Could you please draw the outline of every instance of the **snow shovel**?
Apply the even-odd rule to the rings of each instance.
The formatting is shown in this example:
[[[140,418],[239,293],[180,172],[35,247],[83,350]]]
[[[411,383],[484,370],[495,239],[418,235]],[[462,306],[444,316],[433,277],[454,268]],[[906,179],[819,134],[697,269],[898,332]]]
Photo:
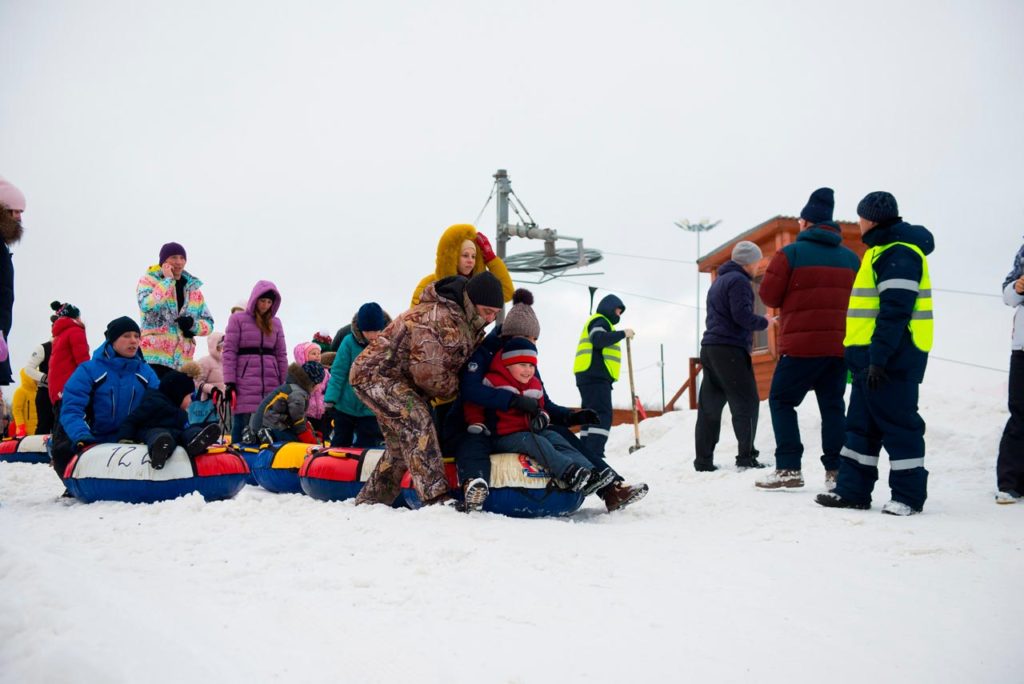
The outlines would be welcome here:
[[[639,421],[637,409],[637,397],[635,390],[631,350],[630,339],[626,337],[626,348],[627,364],[630,387],[633,420],[635,440],[635,444],[629,447],[629,453],[632,453],[644,447],[640,444],[639,435]]]

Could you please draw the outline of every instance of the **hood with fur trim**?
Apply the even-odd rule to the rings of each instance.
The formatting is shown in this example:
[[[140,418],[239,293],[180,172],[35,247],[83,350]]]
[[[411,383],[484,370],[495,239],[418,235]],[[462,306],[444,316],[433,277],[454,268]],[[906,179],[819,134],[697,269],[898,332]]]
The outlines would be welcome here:
[[[306,371],[298,363],[292,363],[288,365],[287,378],[287,382],[295,384],[302,388],[307,394],[311,394],[314,390],[315,386]]]
[[[465,240],[474,241],[477,234],[476,228],[469,224],[455,224],[446,229],[438,242],[434,275],[436,280],[457,274],[458,262],[462,244]],[[476,262],[473,269],[473,274],[481,273],[485,268],[484,262],[479,249],[476,249]]]

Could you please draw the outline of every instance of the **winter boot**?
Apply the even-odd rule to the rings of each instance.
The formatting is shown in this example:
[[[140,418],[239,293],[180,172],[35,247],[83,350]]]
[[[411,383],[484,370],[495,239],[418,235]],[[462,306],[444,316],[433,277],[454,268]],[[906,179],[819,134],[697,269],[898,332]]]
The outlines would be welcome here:
[[[464,503],[463,507],[466,512],[480,511],[483,507],[484,503],[489,495],[489,488],[487,482],[482,478],[478,477],[468,481],[464,488]]]
[[[606,504],[607,509],[609,513],[626,507],[642,499],[648,493],[649,489],[647,483],[640,483],[636,485],[627,485],[623,482],[616,482],[604,490],[600,495]]]
[[[998,491],[995,496],[995,502],[998,504],[1013,504],[1019,502],[1021,499],[1021,494],[1014,490],[1007,490],[1003,491]]]
[[[711,462],[694,461],[694,467],[697,472],[713,472],[717,470],[717,466],[716,466]]]
[[[842,508],[862,510],[866,510],[870,509],[870,503],[857,503],[843,498],[833,492],[816,495],[815,502],[822,506],[833,508]]]
[[[827,492],[832,492],[835,488],[838,474],[838,470],[827,470],[825,473],[825,487]]]
[[[565,489],[575,492],[580,492],[586,485],[592,474],[591,470],[573,463],[568,466],[563,473],[560,479],[565,485]]]
[[[221,437],[221,430],[218,424],[208,424],[201,429],[188,443],[185,448],[189,457],[193,458],[206,452],[210,446],[218,442]]]
[[[913,508],[907,504],[893,500],[891,500],[882,506],[882,513],[885,514],[897,516],[908,516],[920,513],[921,510]]]
[[[176,448],[176,444],[174,439],[169,432],[162,432],[152,439],[148,445],[149,455],[152,467],[157,470],[162,469]]]
[[[771,490],[786,488],[799,488],[804,486],[804,482],[801,470],[795,470],[785,469],[783,470],[776,470],[763,478],[755,482],[755,486],[762,489]]]
[[[737,470],[741,472],[748,469],[762,469],[767,467],[767,465],[760,462],[754,457],[747,459],[737,459],[736,464]]]
[[[581,491],[584,496],[588,496],[612,483],[616,477],[616,473],[610,468],[606,468],[600,472],[593,470],[591,476]]]

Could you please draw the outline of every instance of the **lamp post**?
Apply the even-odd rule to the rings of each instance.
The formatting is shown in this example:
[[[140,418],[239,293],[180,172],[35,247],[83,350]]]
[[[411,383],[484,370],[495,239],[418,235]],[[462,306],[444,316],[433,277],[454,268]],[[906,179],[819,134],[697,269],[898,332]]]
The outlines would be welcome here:
[[[700,314],[701,310],[700,303],[700,272],[697,263],[700,257],[700,239],[703,232],[709,231],[718,225],[721,221],[716,221],[712,222],[706,218],[696,222],[692,222],[687,219],[674,222],[676,226],[688,232],[696,233],[697,239],[697,253],[695,258],[696,276],[696,342],[695,355],[699,357],[700,347],[700,324],[701,318]]]

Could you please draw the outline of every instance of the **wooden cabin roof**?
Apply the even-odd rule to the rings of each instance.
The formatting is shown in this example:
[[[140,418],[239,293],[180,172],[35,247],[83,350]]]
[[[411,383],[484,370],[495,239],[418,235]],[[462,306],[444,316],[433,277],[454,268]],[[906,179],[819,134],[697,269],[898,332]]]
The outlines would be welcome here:
[[[784,240],[785,244],[791,243],[799,232],[798,217],[777,215],[734,237],[698,258],[697,263],[700,272],[710,273],[730,259],[733,246],[739,241],[748,240],[760,246],[767,256],[774,255],[777,236],[783,233],[790,233],[790,239]],[[838,221],[842,234],[844,244],[862,255],[866,248],[860,240],[860,231],[857,222]]]

